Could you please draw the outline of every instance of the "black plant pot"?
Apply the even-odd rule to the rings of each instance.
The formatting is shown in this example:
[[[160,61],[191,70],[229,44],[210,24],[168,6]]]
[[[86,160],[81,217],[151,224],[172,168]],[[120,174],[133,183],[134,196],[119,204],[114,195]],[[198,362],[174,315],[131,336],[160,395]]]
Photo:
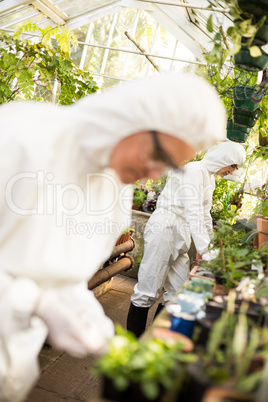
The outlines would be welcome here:
[[[125,391],[121,391],[116,388],[113,382],[110,378],[106,377],[103,377],[102,391],[102,395],[101,396],[105,399],[113,401],[124,402],[128,400],[127,398],[128,398],[129,389],[128,387]]]
[[[160,390],[159,397],[152,399],[148,399],[143,393],[138,383],[131,383],[127,389],[123,391],[119,391],[114,385],[112,380],[106,377],[103,377],[103,383],[102,394],[101,396],[105,399],[116,402],[161,402],[162,399],[165,392],[164,386],[159,385]]]
[[[224,305],[216,302],[214,301],[208,301],[210,302],[206,303],[206,315],[214,317],[214,319],[219,319],[224,309]]]
[[[203,368],[199,363],[190,363],[187,367],[187,375],[186,379],[184,383],[178,399],[176,400],[179,402],[201,402],[206,391],[212,384],[205,375]]]

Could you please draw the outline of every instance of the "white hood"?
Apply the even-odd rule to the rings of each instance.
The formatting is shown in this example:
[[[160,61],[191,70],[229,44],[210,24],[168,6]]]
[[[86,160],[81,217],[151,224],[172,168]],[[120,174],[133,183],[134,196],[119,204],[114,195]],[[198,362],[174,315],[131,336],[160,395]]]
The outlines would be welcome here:
[[[241,144],[230,141],[226,141],[217,145],[209,150],[206,154],[201,162],[207,169],[211,173],[215,174],[221,169],[227,166],[234,164],[241,165],[245,162],[246,154],[245,150]]]
[[[109,158],[115,144],[123,138],[136,132],[147,130],[158,130],[182,139],[198,151],[207,149],[216,143],[224,140],[226,119],[224,107],[215,89],[205,80],[195,75],[189,74],[162,74],[130,82],[106,91],[100,95],[96,94],[83,98],[73,106],[69,107],[70,112],[79,119],[79,127],[84,126],[88,130],[81,130],[86,134],[90,131],[94,137],[85,135],[81,136],[81,142],[85,150],[90,163],[94,162],[97,166],[104,167],[109,164]]]

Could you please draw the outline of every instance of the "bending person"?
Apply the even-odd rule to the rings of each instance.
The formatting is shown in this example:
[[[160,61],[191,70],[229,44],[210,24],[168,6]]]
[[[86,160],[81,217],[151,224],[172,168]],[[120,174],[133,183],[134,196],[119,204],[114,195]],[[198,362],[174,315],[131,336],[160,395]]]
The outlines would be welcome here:
[[[54,346],[75,356],[82,357],[89,353],[99,353],[105,350],[106,340],[114,334],[113,323],[105,315],[101,306],[87,287],[87,282],[110,255],[118,237],[130,225],[133,187],[127,184],[143,177],[159,177],[167,167],[177,167],[201,149],[205,149],[223,139],[225,122],[224,108],[215,90],[204,80],[196,76],[168,74],[153,77],[123,85],[100,94],[91,95],[70,106],[59,106],[37,102],[12,103],[0,107],[1,132],[0,137],[0,309],[1,313],[0,338],[0,400],[16,402],[24,399],[38,375],[37,357],[47,335]]]
[[[157,202],[157,208],[148,221],[144,233],[144,254],[138,272],[138,283],[135,285],[127,320],[127,329],[140,336],[145,329],[149,309],[161,295],[164,289],[163,300],[164,305],[171,299],[187,279],[190,267],[188,252],[190,248],[192,236],[197,252],[202,256],[207,253],[209,244],[213,237],[213,227],[210,212],[212,204],[212,198],[215,187],[215,179],[213,175],[217,174],[223,177],[228,174],[232,174],[235,169],[245,161],[245,151],[242,145],[228,141],[217,145],[208,151],[201,161],[188,163],[181,172],[172,174]],[[164,306],[159,304],[157,312]]]

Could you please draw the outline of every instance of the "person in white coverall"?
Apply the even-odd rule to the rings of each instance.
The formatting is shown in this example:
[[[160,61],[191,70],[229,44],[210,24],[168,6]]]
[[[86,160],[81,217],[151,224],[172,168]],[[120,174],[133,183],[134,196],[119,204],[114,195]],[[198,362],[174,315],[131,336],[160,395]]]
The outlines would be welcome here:
[[[18,402],[23,400],[38,377],[37,356],[47,336],[54,346],[77,357],[105,351],[107,339],[114,334],[113,323],[105,315],[101,306],[87,287],[87,282],[110,255],[118,237],[130,224],[133,187],[127,184],[143,177],[158,178],[167,167],[177,167],[199,150],[207,148],[224,138],[225,118],[224,108],[215,90],[205,80],[193,75],[164,74],[125,84],[100,94],[91,95],[70,106],[59,106],[37,102],[11,103],[0,107],[0,190],[0,310],[1,314],[0,333],[0,401]]]
[[[231,141],[227,141],[217,145],[209,150],[201,161],[187,163],[181,172],[173,172],[157,202],[157,207],[147,223],[144,233],[144,254],[138,272],[138,283],[135,285],[127,320],[127,329],[133,332],[139,337],[145,329],[148,311],[163,292],[163,304],[159,304],[156,315],[166,303],[170,301],[188,277],[190,267],[188,252],[190,248],[192,236],[197,252],[204,258],[208,259],[212,257],[208,251],[209,244],[213,237],[213,227],[210,212],[212,204],[212,198],[215,187],[215,179],[213,175],[217,174],[223,177],[228,174],[232,174],[235,169],[245,161],[245,151],[242,145]]]

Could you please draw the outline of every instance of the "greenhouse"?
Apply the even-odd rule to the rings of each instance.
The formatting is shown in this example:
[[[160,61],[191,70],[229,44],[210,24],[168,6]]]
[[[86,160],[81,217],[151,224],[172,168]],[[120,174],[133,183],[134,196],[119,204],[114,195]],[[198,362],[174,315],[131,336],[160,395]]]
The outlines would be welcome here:
[[[0,402],[112,401],[131,402],[268,402],[268,241],[268,0],[0,0],[0,106],[1,148],[0,257]]]

